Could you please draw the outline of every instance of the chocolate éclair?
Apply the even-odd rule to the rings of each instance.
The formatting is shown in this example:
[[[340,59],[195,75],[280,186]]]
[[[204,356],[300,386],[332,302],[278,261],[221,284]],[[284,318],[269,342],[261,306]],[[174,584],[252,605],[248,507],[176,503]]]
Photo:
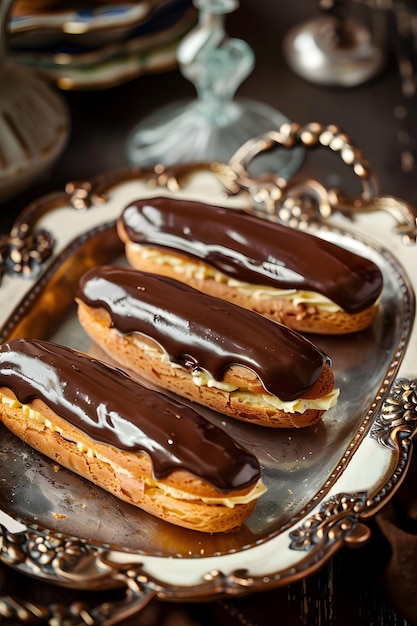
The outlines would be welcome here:
[[[91,269],[81,278],[76,296],[80,323],[91,338],[119,364],[160,388],[170,391],[237,419],[268,427],[305,427],[316,423],[327,409],[335,405],[338,396],[329,357],[299,334],[258,314],[226,301],[210,296],[171,278],[138,271],[132,268],[105,266]]]
[[[383,285],[383,277],[379,268],[370,260],[317,236],[254,216],[240,210],[215,206],[206,203],[167,197],[156,197],[137,200],[125,208],[118,221],[118,233],[124,243],[128,261],[134,268],[173,277],[209,294],[231,301],[262,314],[301,332],[327,334],[344,334],[362,330],[371,324],[378,310],[378,304]]]
[[[170,523],[195,530],[212,533],[234,530],[245,522],[265,488],[261,480],[258,459],[238,444],[223,430],[189,407],[141,385],[119,369],[63,346],[42,340],[15,339],[0,346],[0,419],[6,427],[30,446],[120,498]]]

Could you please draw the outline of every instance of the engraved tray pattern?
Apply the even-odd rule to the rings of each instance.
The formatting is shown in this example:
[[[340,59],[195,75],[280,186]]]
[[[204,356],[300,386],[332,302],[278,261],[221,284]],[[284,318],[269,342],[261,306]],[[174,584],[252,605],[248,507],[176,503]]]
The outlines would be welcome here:
[[[0,333],[2,341],[17,336],[46,337],[101,356],[77,324],[73,300],[78,277],[90,266],[104,262],[123,262],[123,251],[115,233],[115,220],[127,203],[140,196],[170,195],[211,201],[255,211],[267,219],[279,219],[347,247],[376,261],[384,274],[384,288],[379,313],[371,329],[348,338],[313,338],[332,357],[337,383],[341,390],[340,401],[314,429],[276,432],[226,420],[208,410],[203,412],[257,454],[268,489],[245,526],[239,532],[220,536],[208,536],[170,526],[119,501],[28,448],[1,427],[2,445],[0,452],[0,529],[2,562],[23,573],[64,586],[79,589],[125,588],[125,599],[116,603],[104,603],[76,622],[112,624],[140,610],[151,598],[189,600],[247,593],[287,584],[313,572],[344,544],[359,544],[370,536],[366,521],[387,501],[403,478],[409,464],[417,416],[416,381],[399,375],[410,340],[415,311],[413,286],[393,250],[401,250],[397,234],[385,235],[392,243],[387,247],[363,237],[356,224],[346,230],[346,219],[323,218],[319,211],[302,211],[291,193],[291,210],[281,201],[271,216],[271,191],[264,179],[246,187],[246,173],[234,165],[214,163],[146,171],[131,169],[103,174],[90,182],[70,183],[65,190],[41,198],[22,213],[9,235],[0,238]],[[6,598],[0,598],[0,613],[12,609]],[[416,251],[410,247],[404,254],[407,262]]]

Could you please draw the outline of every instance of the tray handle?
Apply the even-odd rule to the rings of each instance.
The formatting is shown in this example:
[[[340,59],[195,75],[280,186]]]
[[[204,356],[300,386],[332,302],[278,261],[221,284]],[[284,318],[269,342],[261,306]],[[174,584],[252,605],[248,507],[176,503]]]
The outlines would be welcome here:
[[[335,125],[324,125],[314,122],[304,125],[286,122],[277,130],[270,131],[258,137],[249,140],[238,149],[230,159],[229,164],[234,174],[234,182],[236,186],[250,193],[254,199],[268,214],[280,217],[286,213],[291,214],[291,210],[297,202],[311,217],[327,219],[337,211],[352,218],[355,214],[385,211],[397,222],[395,230],[401,237],[403,243],[407,245],[417,244],[417,210],[405,201],[394,196],[380,195],[378,179],[370,164],[365,159],[362,153],[352,142],[350,138]],[[255,178],[250,175],[248,167],[255,157],[276,147],[293,148],[297,143],[307,148],[322,146],[338,154],[344,163],[352,168],[355,175],[360,179],[362,186],[362,194],[356,197],[346,195],[337,189],[328,189],[316,180],[308,179],[292,179],[288,181],[279,175],[271,174],[263,174]]]

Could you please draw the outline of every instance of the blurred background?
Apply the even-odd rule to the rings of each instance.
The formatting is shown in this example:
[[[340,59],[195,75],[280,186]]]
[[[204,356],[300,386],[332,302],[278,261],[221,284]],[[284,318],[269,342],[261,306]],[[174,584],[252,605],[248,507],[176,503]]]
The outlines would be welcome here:
[[[303,124],[314,121],[339,126],[363,152],[378,176],[383,193],[399,196],[416,205],[417,193],[415,184],[416,114],[414,67],[417,32],[414,2],[379,1],[315,2],[308,0],[271,2],[267,0],[241,0],[240,4],[223,17],[228,38],[244,40],[253,51],[255,64],[236,92],[236,97],[255,99],[271,107],[290,120]],[[177,66],[176,46],[197,23],[197,10],[190,0],[177,0],[161,7],[151,0],[133,3],[78,3],[79,14],[64,36],[54,1],[43,0],[36,14],[37,2],[14,2],[9,30],[9,56],[14,62],[40,73],[54,91],[59,93],[68,109],[69,129],[68,141],[51,167],[29,187],[2,205],[1,218],[6,227],[17,213],[30,200],[49,190],[62,188],[67,181],[87,179],[105,170],[129,165],[126,147],[128,137],[134,127],[160,108],[184,98],[195,99],[196,88]],[[353,195],[359,190],[357,181],[349,180],[346,166],[341,168],[337,156],[318,150],[304,164],[327,185],[345,187]],[[346,63],[356,63],[358,55],[378,56],[374,70],[347,81],[353,84],[343,85],[342,75],[347,75]],[[104,10],[126,7],[143,11],[115,29],[117,13],[101,27],[93,29],[106,17]],[[318,71],[310,63],[317,48],[331,68]],[[133,72],[126,60],[126,45],[133,45],[135,62]],[[115,55],[111,64],[105,58],[112,48]],[[352,32],[349,20],[353,15],[358,21]],[[141,51],[148,41],[148,55]],[[299,43],[300,32],[305,45]]]

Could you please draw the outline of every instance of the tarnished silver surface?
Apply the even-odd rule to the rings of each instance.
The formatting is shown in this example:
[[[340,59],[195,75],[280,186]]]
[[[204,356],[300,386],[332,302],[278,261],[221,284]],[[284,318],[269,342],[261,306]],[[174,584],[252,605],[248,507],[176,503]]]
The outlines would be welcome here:
[[[401,481],[409,464],[416,422],[415,381],[396,378],[411,336],[415,311],[413,286],[397,258],[385,247],[354,232],[329,224],[313,202],[300,207],[298,199],[290,213],[286,186],[268,176],[261,194],[261,179],[251,181],[246,171],[247,159],[242,153],[231,165],[217,163],[144,172],[133,170],[111,173],[87,183],[69,185],[64,192],[48,196],[31,205],[18,220],[11,235],[2,237],[3,278],[0,289],[3,316],[0,328],[1,340],[20,335],[46,337],[105,358],[79,327],[73,300],[78,276],[90,265],[105,262],[124,262],[123,252],[115,233],[114,221],[127,202],[141,195],[165,194],[204,198],[261,212],[267,219],[278,219],[312,232],[367,257],[379,264],[385,280],[378,316],[370,329],[348,337],[312,337],[331,357],[341,400],[315,428],[300,430],[269,430],[227,419],[205,409],[200,410],[258,456],[267,490],[246,525],[238,533],[209,536],[169,525],[117,499],[27,447],[2,427],[0,457],[0,560],[25,574],[75,589],[109,589],[120,586],[126,588],[126,598],[119,606],[97,606],[94,623],[112,624],[134,612],[155,596],[161,599],[195,599],[242,593],[289,583],[316,570],[344,543],[359,544],[370,536],[366,520],[386,502]],[[29,279],[11,261],[11,243],[17,240],[36,242],[35,232],[46,232],[53,245],[30,266]],[[317,141],[319,124],[297,129],[297,135]],[[0,615],[13,611],[7,598],[0,598]],[[91,622],[88,611],[75,617],[74,625]],[[337,137],[336,129],[321,128],[321,135]],[[350,142],[343,135],[337,149]],[[28,610],[16,598],[13,606]],[[365,178],[373,180],[370,168]],[[313,188],[311,180],[303,189]]]

